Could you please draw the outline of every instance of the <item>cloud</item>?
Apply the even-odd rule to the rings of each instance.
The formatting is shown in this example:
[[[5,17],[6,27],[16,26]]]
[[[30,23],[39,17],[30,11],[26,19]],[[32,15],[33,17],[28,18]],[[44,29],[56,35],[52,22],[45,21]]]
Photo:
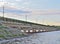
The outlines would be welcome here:
[[[20,2],[23,0],[16,0],[14,1]]]
[[[4,8],[4,11],[5,13],[9,13],[20,14],[26,14],[30,13],[30,11],[22,10],[14,9],[8,8]],[[3,12],[3,9],[1,8],[0,7],[0,12]]]
[[[42,10],[35,9],[37,10],[28,8],[21,7],[23,8],[20,7],[20,8],[16,6],[17,7],[13,6],[5,6],[5,12],[15,13],[18,14],[23,13],[27,13],[31,15],[55,15],[60,14],[60,10],[55,10],[49,9],[47,10],[48,9]]]
[[[7,2],[4,2],[0,1],[0,7],[2,6]]]
[[[47,19],[44,23],[42,22],[40,23],[47,25],[53,25],[60,26],[60,22],[59,22],[47,21]]]
[[[55,15],[60,14],[60,10],[32,10],[32,15]]]
[[[4,17],[16,19],[22,20],[26,20],[25,19],[24,15],[19,15],[12,13],[4,13]],[[3,13],[0,12],[0,16],[3,17]]]
[[[5,17],[14,18],[14,19],[21,19],[21,20],[25,20],[25,15],[27,15],[28,16],[28,19],[27,20],[31,22],[35,22],[35,23],[41,23],[41,24],[49,24],[49,25],[53,25],[56,24],[56,25],[60,25],[60,23],[57,23],[58,21],[56,22],[56,21],[55,22],[51,22],[53,20],[54,21],[54,19],[50,20],[48,23],[48,21],[47,18],[45,20],[44,22],[42,21],[43,20],[43,18],[41,18],[40,17],[38,18],[39,15],[42,15],[42,16],[47,17],[43,15],[60,15],[60,10],[46,9],[44,10],[33,9],[33,8],[36,8],[34,7],[35,4],[37,6],[37,5],[39,6],[39,3],[33,3],[34,1],[30,1],[30,0],[4,0],[4,2],[0,1],[0,16],[3,16],[3,13],[2,13],[2,7],[4,5],[5,9],[4,11],[5,11],[5,14],[4,15],[5,15]],[[37,22],[36,22],[36,19],[37,19]],[[48,18],[50,19],[51,17]],[[30,7],[32,7],[31,9]],[[38,19],[40,19],[39,21]],[[33,4],[31,5],[31,4]],[[38,1],[37,1],[38,2]],[[45,2],[45,1],[44,1]],[[41,20],[42,19],[42,20]],[[47,20],[47,21],[46,21]],[[59,21],[60,22],[60,21]]]
[[[29,4],[31,3],[25,0],[5,0],[3,1],[4,2],[0,1],[0,6],[1,8],[4,4],[5,8],[7,6],[14,8],[23,9],[27,10],[25,9],[29,9]]]

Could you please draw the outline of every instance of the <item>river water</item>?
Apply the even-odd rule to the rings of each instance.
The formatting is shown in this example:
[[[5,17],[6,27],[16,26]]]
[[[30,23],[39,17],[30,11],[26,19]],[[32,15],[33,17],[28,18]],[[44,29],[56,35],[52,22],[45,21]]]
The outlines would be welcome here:
[[[9,42],[4,43],[3,41],[3,44],[60,44],[60,31],[53,31],[55,32],[50,32],[38,33],[33,34],[27,37],[21,38],[17,38],[9,40],[7,41]],[[2,43],[1,42],[1,44],[2,44]]]

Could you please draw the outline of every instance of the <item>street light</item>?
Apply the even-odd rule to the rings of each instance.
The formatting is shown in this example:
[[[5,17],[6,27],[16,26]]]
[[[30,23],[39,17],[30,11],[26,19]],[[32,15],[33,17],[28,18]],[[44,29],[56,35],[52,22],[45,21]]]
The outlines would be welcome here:
[[[27,15],[25,15],[26,23],[27,21]]]
[[[4,5],[8,4],[6,3],[3,1],[2,0],[3,5],[2,3],[2,8],[3,12],[2,10],[3,16],[3,22],[4,20],[4,12],[5,6]]]
[[[3,7],[3,22],[4,20],[4,5]]]

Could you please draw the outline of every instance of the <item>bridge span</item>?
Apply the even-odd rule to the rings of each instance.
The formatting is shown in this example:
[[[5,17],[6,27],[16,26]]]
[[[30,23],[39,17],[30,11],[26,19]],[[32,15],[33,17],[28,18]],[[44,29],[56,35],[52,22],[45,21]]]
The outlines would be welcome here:
[[[2,16],[1,18],[0,16],[0,25],[1,23],[5,26],[11,28],[18,29],[22,32],[27,32],[25,33],[30,32],[30,33],[35,32],[45,32],[52,31],[56,31],[57,29],[57,28],[45,25],[35,23],[31,22],[30,22],[19,20],[14,19],[10,18],[4,18],[4,21]]]

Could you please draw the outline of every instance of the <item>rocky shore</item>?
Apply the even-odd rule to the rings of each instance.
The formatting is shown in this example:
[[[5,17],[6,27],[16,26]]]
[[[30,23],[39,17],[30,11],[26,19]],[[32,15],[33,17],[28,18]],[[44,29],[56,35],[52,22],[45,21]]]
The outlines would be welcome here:
[[[50,32],[40,33],[36,33],[26,37],[18,38],[11,39],[7,40],[0,41],[0,44],[60,44],[60,38],[59,40],[60,36],[60,31],[53,31],[55,32]]]

